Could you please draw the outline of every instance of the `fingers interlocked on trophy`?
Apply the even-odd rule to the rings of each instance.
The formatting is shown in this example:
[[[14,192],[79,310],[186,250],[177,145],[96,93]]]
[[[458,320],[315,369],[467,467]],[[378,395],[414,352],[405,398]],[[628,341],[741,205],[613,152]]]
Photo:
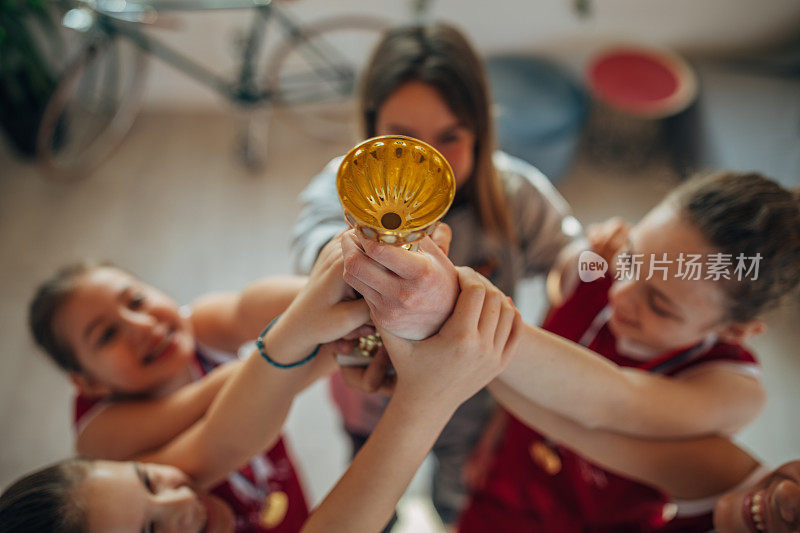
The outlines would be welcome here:
[[[371,138],[355,146],[343,159],[337,173],[337,190],[347,223],[368,239],[383,244],[403,247],[411,253],[416,252],[422,239],[432,233],[453,202],[456,187],[454,174],[447,160],[432,146],[411,137],[392,135]],[[378,333],[359,338],[359,344],[350,355],[339,356],[339,362],[345,365],[366,366],[382,345]]]

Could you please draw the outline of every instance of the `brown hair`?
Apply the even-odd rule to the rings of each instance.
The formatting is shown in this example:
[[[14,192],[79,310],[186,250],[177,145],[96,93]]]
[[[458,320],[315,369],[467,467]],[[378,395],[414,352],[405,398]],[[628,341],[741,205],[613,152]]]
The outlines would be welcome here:
[[[85,479],[91,465],[90,461],[79,459],[69,459],[44,468],[21,478],[6,489],[0,496],[0,533],[79,533],[87,530],[86,512],[81,503],[74,493],[75,486]]]
[[[800,282],[800,195],[757,173],[719,172],[694,178],[673,191],[669,197],[694,226],[698,228],[712,246],[721,253],[730,254],[735,265],[738,254],[750,257],[761,256],[757,278],[733,279],[726,285],[728,303],[727,318],[736,322],[748,322],[779,303],[781,297],[793,291]]]
[[[474,165],[472,174],[464,187],[464,193],[477,209],[482,226],[491,233],[498,235],[510,242],[515,242],[516,236],[507,206],[503,186],[492,161],[495,143],[493,125],[490,113],[490,99],[487,78],[481,61],[465,37],[453,26],[438,24],[401,26],[388,31],[377,46],[365,71],[361,91],[361,117],[363,132],[366,137],[375,137],[378,113],[385,100],[404,83],[413,80],[423,82],[436,90],[461,122],[475,134]]]
[[[97,268],[108,267],[116,268],[109,263],[92,261],[83,261],[63,267],[39,286],[29,307],[29,327],[36,343],[41,347],[48,357],[54,361],[60,368],[68,372],[80,372],[82,369],[72,349],[68,346],[56,335],[53,324],[55,315],[72,293],[79,277]]]

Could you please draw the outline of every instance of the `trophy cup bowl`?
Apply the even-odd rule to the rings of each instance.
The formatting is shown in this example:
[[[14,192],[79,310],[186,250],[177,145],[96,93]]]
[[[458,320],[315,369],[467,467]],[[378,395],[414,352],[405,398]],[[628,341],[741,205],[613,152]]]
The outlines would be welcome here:
[[[355,146],[343,159],[337,173],[337,190],[347,222],[365,237],[376,242],[399,246],[415,252],[421,239],[432,233],[453,202],[456,188],[454,174],[447,160],[434,148],[426,143],[407,136],[390,135],[371,138]],[[359,338],[359,346],[350,353],[337,355],[339,363],[346,366],[366,366],[382,345],[378,333]]]
[[[426,143],[410,137],[393,135],[371,138],[357,145],[344,157],[337,174],[337,191],[348,223],[359,230],[362,235],[371,240],[392,245],[403,245],[409,248],[434,230],[438,222],[448,210],[455,196],[455,177],[447,160],[434,148]]]

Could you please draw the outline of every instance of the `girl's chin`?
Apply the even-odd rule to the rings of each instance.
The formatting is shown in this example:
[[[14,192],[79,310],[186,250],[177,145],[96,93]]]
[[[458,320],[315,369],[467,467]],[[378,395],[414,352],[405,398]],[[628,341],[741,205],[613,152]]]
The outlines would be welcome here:
[[[235,525],[235,517],[232,509],[228,504],[216,496],[209,494],[203,494],[200,498],[206,511],[206,524],[202,533],[233,533]]]
[[[607,323],[608,327],[613,334],[617,338],[626,338],[631,336],[633,332],[631,327],[629,326],[623,321],[619,319],[613,314],[609,317],[609,319]]]
[[[176,334],[176,338],[177,350],[181,358],[188,361],[194,357],[196,347],[194,339],[190,334],[184,331],[182,331]]]
[[[162,361],[155,361],[163,364],[162,368],[167,369],[171,369],[175,374],[179,374],[194,362],[195,354],[195,347],[193,339],[182,338],[182,336],[176,336],[172,349],[164,355]]]

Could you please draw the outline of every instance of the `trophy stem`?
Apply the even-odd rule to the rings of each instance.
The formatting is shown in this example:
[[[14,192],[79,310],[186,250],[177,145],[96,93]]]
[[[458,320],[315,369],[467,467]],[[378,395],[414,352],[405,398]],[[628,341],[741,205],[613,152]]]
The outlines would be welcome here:
[[[447,160],[433,147],[419,140],[404,136],[381,136],[364,141],[352,149],[343,159],[338,169],[336,182],[337,192],[347,223],[366,239],[382,244],[401,247],[413,253],[419,250],[421,240],[431,235],[452,204],[456,190],[455,176]],[[359,338],[359,345],[349,354],[338,354],[337,359],[341,365],[365,366],[383,345],[378,333]]]
[[[372,334],[360,337],[358,345],[348,354],[337,354],[336,358],[341,366],[368,366],[370,362],[376,353],[383,345],[382,340],[379,334],[376,332]]]

